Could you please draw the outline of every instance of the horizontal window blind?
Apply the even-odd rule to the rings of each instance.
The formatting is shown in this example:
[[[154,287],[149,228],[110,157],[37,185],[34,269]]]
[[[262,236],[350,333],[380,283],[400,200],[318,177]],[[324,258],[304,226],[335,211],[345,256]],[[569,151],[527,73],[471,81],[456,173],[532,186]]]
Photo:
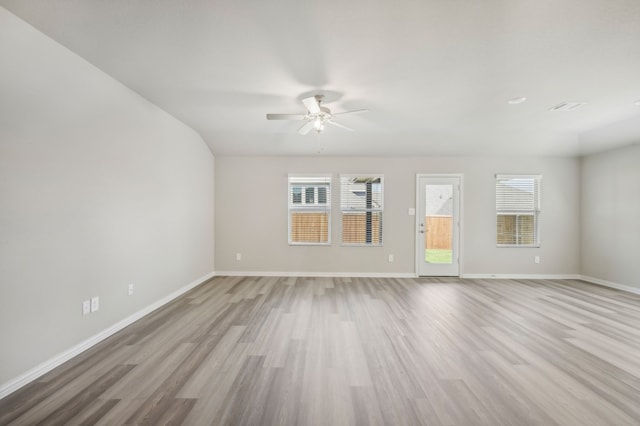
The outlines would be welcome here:
[[[534,247],[539,246],[540,184],[541,175],[496,175],[496,207],[497,225],[496,242],[498,246],[511,246]]]
[[[382,245],[383,226],[383,175],[341,175],[340,180],[341,187],[340,191],[341,205],[342,243],[346,245],[357,245],[378,246]]]
[[[289,215],[288,238],[289,244],[311,245],[318,244],[330,244],[331,187],[331,175],[317,176],[289,176],[288,180],[288,209]]]

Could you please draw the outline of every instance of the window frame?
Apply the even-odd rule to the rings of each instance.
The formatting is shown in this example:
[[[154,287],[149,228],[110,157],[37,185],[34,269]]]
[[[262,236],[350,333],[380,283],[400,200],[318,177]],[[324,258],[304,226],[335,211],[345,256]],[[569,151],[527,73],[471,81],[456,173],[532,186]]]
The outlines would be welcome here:
[[[331,197],[332,175],[328,174],[289,174],[287,180],[287,187],[288,245],[293,246],[327,246],[331,245],[331,229],[332,203]],[[327,241],[292,241],[292,228],[293,222],[292,217],[294,213],[326,213],[327,217]],[[325,187],[326,191],[323,197],[320,196],[320,187]],[[309,188],[313,188],[312,200],[309,201]],[[294,188],[300,187],[300,193],[294,196]],[[294,201],[299,195],[299,203]],[[325,202],[321,203],[320,198],[324,198]]]
[[[495,177],[495,231],[495,237],[496,247],[501,248],[540,248],[540,237],[541,197],[541,186],[542,174],[496,174]],[[533,188],[532,201],[531,199],[532,209],[518,208],[508,209],[499,207],[499,183],[510,180],[532,180]],[[500,216],[509,217],[514,217],[514,223],[516,228],[515,243],[499,243],[499,227],[498,222]],[[520,218],[528,216],[533,218],[533,231],[532,235],[533,239],[533,243],[520,243],[517,241],[522,239],[524,235],[519,233],[518,230],[521,223]]]
[[[384,191],[384,174],[380,173],[356,173],[354,174],[340,174],[339,178],[340,186],[340,218],[341,228],[340,232],[341,238],[341,246],[352,247],[382,247],[384,242]],[[364,209],[346,208],[343,197],[345,180],[355,179],[353,178],[363,178],[380,179],[380,207],[367,209],[366,206]],[[379,232],[378,242],[374,244],[373,242],[353,243],[345,242],[345,238],[344,231],[345,231],[344,220],[345,213],[355,213],[353,212],[378,213],[380,216],[378,234]]]

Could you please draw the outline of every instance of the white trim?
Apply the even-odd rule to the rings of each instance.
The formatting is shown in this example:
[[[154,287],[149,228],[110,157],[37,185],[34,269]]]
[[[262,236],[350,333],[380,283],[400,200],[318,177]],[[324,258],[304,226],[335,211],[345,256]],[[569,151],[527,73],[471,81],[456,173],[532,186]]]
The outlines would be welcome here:
[[[215,276],[244,276],[253,277],[257,276],[274,277],[342,277],[346,278],[350,277],[357,278],[417,278],[414,273],[393,272],[391,273],[359,272],[301,272],[279,271],[216,271]]]
[[[339,193],[338,195],[340,199],[339,208],[340,232],[340,247],[383,247],[385,239],[384,233],[386,228],[385,224],[386,216],[384,212],[385,183],[384,173],[341,173],[338,175],[339,187]],[[354,243],[344,243],[343,228],[344,213],[359,213],[366,212],[368,209],[345,210],[343,204],[343,178],[349,179],[360,177],[380,177],[381,193],[380,207],[376,209],[369,209],[372,213],[376,212],[381,214],[382,218],[380,241],[380,244]]]
[[[465,279],[535,279],[542,279],[540,280],[549,279],[582,279],[581,275],[573,274],[482,274],[465,273],[461,277]]]
[[[636,294],[640,294],[640,288],[622,284],[617,283],[601,279],[582,275],[578,278],[587,282],[598,285],[616,289]]]
[[[415,217],[414,240],[414,258],[415,276],[420,276],[420,264],[422,260],[421,248],[424,241],[419,238],[418,231],[421,218],[419,214],[420,208],[418,204],[420,199],[420,178],[435,179],[441,178],[446,179],[458,179],[459,184],[458,193],[458,238],[457,244],[458,268],[458,273],[457,277],[462,278],[464,274],[463,261],[464,246],[463,248],[464,234],[464,173],[416,173],[415,196]]]
[[[431,278],[427,276],[420,277],[414,273],[400,272],[393,272],[389,273],[383,272],[311,272],[271,271],[216,271],[214,276],[237,276],[258,277],[262,276],[267,277],[328,277],[347,278],[351,277],[356,278]],[[575,274],[463,274],[458,278],[467,279],[571,279],[588,281],[585,277]],[[447,278],[445,277],[432,277],[435,278]],[[621,286],[617,288],[623,289]]]
[[[333,179],[333,173],[326,172],[328,173],[288,173],[287,176],[288,179],[291,178],[297,179],[302,178],[324,178],[329,177],[332,181]],[[319,181],[315,183],[322,182],[320,181]],[[314,181],[310,181],[308,182],[312,182]]]
[[[333,173],[319,174],[305,174],[289,173],[287,179],[287,198],[288,232],[288,245],[293,247],[298,246],[331,246],[333,206]],[[300,212],[317,213],[328,213],[328,235],[327,242],[292,242],[291,233],[291,218],[294,211]],[[295,183],[302,185],[310,184],[312,186],[328,183],[328,191],[326,203],[322,204],[312,204],[302,204],[299,206],[294,206],[292,202],[292,184]]]
[[[494,222],[495,227],[494,230],[494,235],[496,238],[496,248],[540,248],[541,244],[541,235],[540,230],[541,218],[541,185],[542,174],[495,174],[495,180],[496,214]],[[534,190],[533,195],[534,206],[532,210],[515,211],[511,210],[498,208],[498,182],[505,180],[512,180],[515,179],[532,179],[534,182]],[[528,215],[533,217],[534,222],[535,240],[533,244],[497,244],[497,217],[500,215],[510,215],[523,216]],[[535,191],[536,182],[537,180],[538,192]]]
[[[464,274],[461,278],[468,279],[566,279],[581,280],[593,284],[624,291],[635,294],[640,294],[640,288],[591,277],[577,274]]]
[[[428,277],[420,277],[413,273],[399,272],[393,273],[351,272],[308,272],[272,271],[216,271],[214,276],[241,276],[254,277],[258,276],[271,277],[338,277],[347,278],[351,277],[356,278],[430,278]],[[544,280],[580,280],[595,284],[625,291],[636,294],[640,294],[640,288],[620,284],[577,274],[482,274],[467,273],[461,274],[460,278],[465,279],[515,279]]]
[[[495,174],[495,178],[498,179],[531,179],[529,178],[537,179],[541,180],[543,176],[542,174]]]
[[[150,313],[175,299],[185,293],[215,276],[215,272],[211,272],[148,306],[111,326],[95,335],[64,351],[38,365],[17,377],[0,385],[0,400],[57,367],[119,331]]]

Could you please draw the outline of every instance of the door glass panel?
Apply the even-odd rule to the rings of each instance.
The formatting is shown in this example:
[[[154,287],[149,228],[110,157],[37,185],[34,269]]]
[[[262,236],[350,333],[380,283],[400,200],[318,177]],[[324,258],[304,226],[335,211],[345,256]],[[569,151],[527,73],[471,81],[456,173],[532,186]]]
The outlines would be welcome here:
[[[452,225],[453,207],[453,185],[449,184],[426,184],[425,210],[426,214],[425,221],[426,232],[424,233],[425,239],[424,245],[425,249],[425,260],[427,263],[452,264],[452,253],[453,231]]]

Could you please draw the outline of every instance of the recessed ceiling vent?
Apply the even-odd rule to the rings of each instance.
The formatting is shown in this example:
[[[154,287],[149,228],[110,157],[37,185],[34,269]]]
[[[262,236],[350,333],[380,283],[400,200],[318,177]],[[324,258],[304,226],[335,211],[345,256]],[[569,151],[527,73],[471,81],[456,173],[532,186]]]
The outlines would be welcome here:
[[[549,109],[551,111],[570,111],[580,107],[586,104],[586,102],[563,102]]]

